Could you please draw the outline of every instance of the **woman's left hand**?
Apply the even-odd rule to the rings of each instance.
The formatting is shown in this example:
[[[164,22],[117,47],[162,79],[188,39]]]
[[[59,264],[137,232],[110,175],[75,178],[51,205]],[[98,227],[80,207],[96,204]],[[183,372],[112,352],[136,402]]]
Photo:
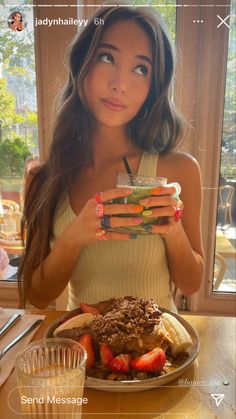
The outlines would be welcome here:
[[[141,200],[138,202],[146,208],[143,212],[143,216],[152,218],[155,217],[166,217],[166,222],[162,224],[147,225],[148,231],[160,234],[164,236],[173,233],[178,232],[179,222],[181,218],[184,205],[180,199],[176,199],[172,197],[176,192],[176,188],[173,186],[162,186],[155,188],[151,191],[152,195],[149,197]]]

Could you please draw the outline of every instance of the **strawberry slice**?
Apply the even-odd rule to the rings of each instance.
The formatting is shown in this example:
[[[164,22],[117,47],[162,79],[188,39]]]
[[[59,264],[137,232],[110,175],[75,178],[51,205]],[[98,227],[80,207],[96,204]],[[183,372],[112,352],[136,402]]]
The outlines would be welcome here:
[[[91,313],[95,315],[96,314],[100,314],[100,312],[97,308],[90,305],[84,303],[80,303],[80,308],[83,313]]]
[[[95,360],[95,355],[92,343],[92,338],[90,334],[84,334],[79,338],[79,342],[85,349],[87,353],[87,357],[86,368],[88,369],[92,367],[93,367]]]
[[[121,354],[116,357],[110,360],[108,364],[108,367],[114,372],[128,372],[130,369],[131,355],[127,354]]]
[[[100,355],[101,363],[104,365],[108,365],[108,364],[113,358],[113,354],[112,349],[108,346],[104,344],[101,344],[100,349]]]
[[[154,372],[162,370],[164,366],[166,361],[166,357],[165,353],[161,348],[157,347],[156,348],[149,352],[136,358],[131,361],[131,369],[140,370],[138,371]]]

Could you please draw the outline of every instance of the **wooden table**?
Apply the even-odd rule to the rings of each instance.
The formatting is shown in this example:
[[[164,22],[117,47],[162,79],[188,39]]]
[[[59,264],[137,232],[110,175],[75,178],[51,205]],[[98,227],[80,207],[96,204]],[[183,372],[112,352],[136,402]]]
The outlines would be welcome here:
[[[184,317],[197,329],[200,339],[201,348],[197,360],[179,379],[165,386],[143,392],[129,393],[115,393],[103,392],[85,388],[84,396],[88,398],[88,404],[83,407],[83,419],[170,419],[235,419],[235,381],[234,370],[235,348],[235,319],[230,317],[199,316],[187,315]],[[5,419],[15,419],[21,417],[9,408],[7,400],[10,390],[16,386],[16,379],[15,370],[0,390],[0,416]],[[46,314],[47,317],[35,336],[35,340],[43,337],[46,329],[53,321],[64,313],[59,311],[43,312],[37,311],[37,314]],[[224,394],[224,397],[218,408],[211,394]],[[14,401],[15,410],[19,404],[17,396]],[[25,415],[24,418],[33,419]],[[36,313],[35,311],[27,311],[31,313]]]

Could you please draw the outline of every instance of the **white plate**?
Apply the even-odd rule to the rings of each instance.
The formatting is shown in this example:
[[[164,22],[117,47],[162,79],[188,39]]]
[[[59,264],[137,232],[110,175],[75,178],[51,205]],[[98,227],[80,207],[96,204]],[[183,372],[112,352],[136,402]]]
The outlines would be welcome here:
[[[185,328],[191,336],[193,343],[192,347],[188,349],[189,356],[186,360],[180,367],[173,371],[161,376],[148,379],[141,380],[123,381],[112,381],[94,378],[92,377],[86,377],[85,382],[85,387],[91,388],[102,391],[117,392],[132,392],[143,391],[148,390],[153,387],[153,388],[161,386],[170,382],[178,378],[185,371],[192,365],[198,354],[199,350],[199,338],[197,333],[195,329],[192,325],[179,315],[166,309],[159,307],[162,312],[166,312],[171,314],[176,317],[179,321]],[[49,337],[53,337],[53,332],[60,324],[68,319],[74,315],[82,313],[79,308],[65,314],[49,326],[45,333],[45,338]]]

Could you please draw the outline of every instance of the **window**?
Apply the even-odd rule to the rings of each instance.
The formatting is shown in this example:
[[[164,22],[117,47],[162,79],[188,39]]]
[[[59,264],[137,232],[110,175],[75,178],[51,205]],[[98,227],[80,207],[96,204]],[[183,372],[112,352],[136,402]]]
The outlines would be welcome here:
[[[226,80],[225,91],[224,112],[222,136],[221,156],[218,201],[218,207],[216,233],[216,251],[214,265],[214,276],[212,284],[213,292],[218,293],[236,293],[236,287],[235,268],[236,246],[236,175],[236,104],[235,55],[236,33],[236,19],[232,12],[233,3],[232,1],[229,36]]]
[[[138,0],[134,0],[132,3],[137,6],[148,5],[150,6],[158,12],[162,17],[166,24],[168,28],[168,30],[173,41],[175,40],[176,24],[176,1],[171,0],[167,2],[164,0],[154,1],[150,0],[146,1]]]
[[[0,115],[0,222],[0,246],[6,249],[11,259],[16,259],[16,256],[20,256],[22,249],[19,239],[22,206],[23,202],[24,174],[31,167],[39,163],[37,108],[34,39],[34,33],[32,1],[25,0],[21,6],[11,6],[7,2],[5,7],[1,7],[0,28]]]

